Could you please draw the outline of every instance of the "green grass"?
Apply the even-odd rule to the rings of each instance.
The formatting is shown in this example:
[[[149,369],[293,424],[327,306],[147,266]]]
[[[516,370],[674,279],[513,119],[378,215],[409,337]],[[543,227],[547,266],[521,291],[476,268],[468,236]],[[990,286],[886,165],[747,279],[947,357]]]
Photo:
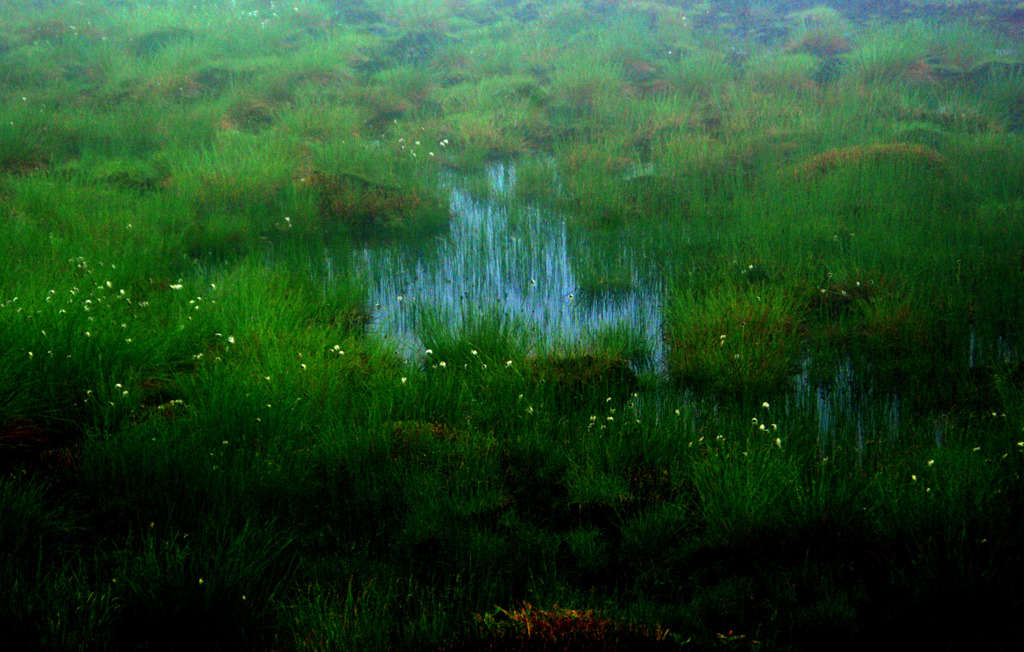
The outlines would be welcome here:
[[[1020,69],[996,23],[972,18],[861,25],[821,9],[790,16],[744,16],[761,36],[742,39],[732,19],[701,6],[556,2],[531,15],[525,4],[372,1],[349,7],[308,0],[283,5],[207,0],[187,9],[143,2],[116,14],[94,2],[0,9],[0,371],[0,574],[0,644],[13,649],[509,650],[516,649],[794,649],[889,644],[1008,648],[1020,640],[1024,374],[1018,351],[1024,302],[1024,147],[1020,135]],[[556,278],[490,261],[492,250],[547,251],[538,232],[567,238],[573,317],[639,300],[660,304],[660,325],[626,312],[579,328],[579,337],[544,331],[544,320],[466,287],[457,311],[404,295],[419,351],[407,351],[372,305],[386,286],[371,251],[385,248],[417,275],[452,250],[451,188],[510,211],[508,232],[482,234],[469,261],[500,268],[511,296],[542,292]],[[506,192],[492,192],[486,166],[506,161]]]

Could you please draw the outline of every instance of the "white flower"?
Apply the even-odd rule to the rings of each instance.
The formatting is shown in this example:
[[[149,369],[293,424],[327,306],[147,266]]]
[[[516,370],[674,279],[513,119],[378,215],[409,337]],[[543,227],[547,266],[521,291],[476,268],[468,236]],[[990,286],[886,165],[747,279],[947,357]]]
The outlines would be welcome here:
[[[512,360],[507,360],[505,364],[506,367],[511,367],[513,363]]]
[[[770,407],[769,403],[767,402],[763,402],[762,407],[765,409],[769,409]]]
[[[782,443],[780,438],[776,438],[775,441],[776,446],[781,449],[782,447]]]
[[[446,366],[447,366],[445,361],[442,361],[438,363],[441,368],[446,368]]]
[[[179,283],[177,284],[172,284],[169,286],[172,290],[176,290],[177,291],[183,289],[183,285]]]

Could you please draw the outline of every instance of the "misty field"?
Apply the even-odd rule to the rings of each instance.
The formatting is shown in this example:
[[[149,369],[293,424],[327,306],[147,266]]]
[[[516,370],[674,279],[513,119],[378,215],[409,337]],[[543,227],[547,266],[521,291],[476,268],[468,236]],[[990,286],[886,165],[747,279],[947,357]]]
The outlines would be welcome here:
[[[936,649],[1018,649],[1024,630],[1024,396],[1024,65],[1022,12],[1007,3],[908,2],[881,16],[866,2],[844,3],[844,12],[809,3],[458,0],[207,0],[192,2],[37,1],[0,8],[0,557],[0,648],[15,650],[788,650],[861,649],[884,643]]]

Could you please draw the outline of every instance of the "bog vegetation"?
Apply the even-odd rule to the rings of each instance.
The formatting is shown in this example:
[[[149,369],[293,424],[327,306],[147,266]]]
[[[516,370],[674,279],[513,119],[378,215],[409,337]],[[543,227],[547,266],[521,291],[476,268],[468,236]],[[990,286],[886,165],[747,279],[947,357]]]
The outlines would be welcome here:
[[[832,7],[769,2],[254,0],[112,2],[6,2],[0,12],[0,557],[0,644],[7,649],[502,650],[817,649],[887,643],[1012,650],[1021,639],[1024,526],[1024,137],[1023,15],[1010,3],[905,2],[884,16],[859,1]]]

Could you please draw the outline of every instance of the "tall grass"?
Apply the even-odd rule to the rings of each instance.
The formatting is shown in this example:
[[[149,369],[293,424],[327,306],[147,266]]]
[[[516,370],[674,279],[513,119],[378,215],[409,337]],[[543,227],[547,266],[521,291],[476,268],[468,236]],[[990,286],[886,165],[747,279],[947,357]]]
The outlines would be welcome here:
[[[210,0],[183,7],[143,2],[116,14],[94,2],[0,11],[0,355],[0,557],[2,642],[13,649],[509,649],[515,645],[662,648],[867,646],[903,630],[915,644],[1013,646],[1019,639],[1023,381],[1019,344],[1024,155],[1017,131],[1018,61],[992,49],[1003,41],[970,22],[854,26],[828,10],[743,20],[786,30],[745,39],[703,7],[557,1],[532,13],[526,3],[274,3]]]

